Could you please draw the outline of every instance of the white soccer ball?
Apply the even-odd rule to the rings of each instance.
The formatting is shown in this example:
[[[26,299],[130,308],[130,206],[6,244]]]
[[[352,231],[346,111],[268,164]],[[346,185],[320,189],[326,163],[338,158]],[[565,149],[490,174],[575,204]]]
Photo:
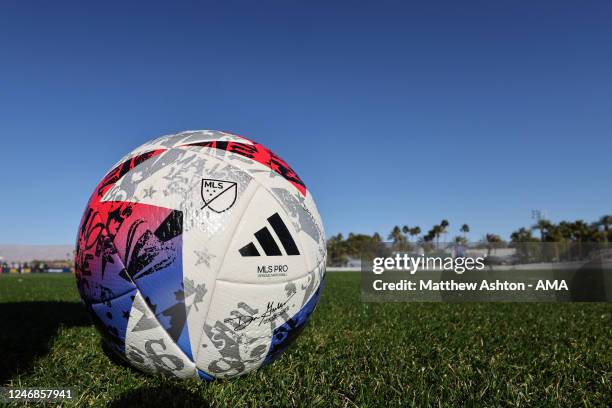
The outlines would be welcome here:
[[[137,148],[121,160],[97,186],[85,210],[78,232],[76,259],[76,278],[81,297],[107,344],[132,365],[146,372],[167,374],[183,378],[199,377],[204,380],[241,375],[272,362],[295,339],[313,311],[322,291],[326,259],[325,236],[321,220],[311,194],[289,165],[263,146],[237,135],[215,131],[188,131],[158,138]]]

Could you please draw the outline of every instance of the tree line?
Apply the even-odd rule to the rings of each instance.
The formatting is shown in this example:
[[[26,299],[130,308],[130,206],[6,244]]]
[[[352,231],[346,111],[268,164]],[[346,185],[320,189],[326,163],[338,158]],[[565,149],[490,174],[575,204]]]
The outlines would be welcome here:
[[[590,223],[580,220],[555,223],[545,219],[538,220],[536,224],[530,227],[522,227],[510,234],[510,244],[544,242],[567,243],[607,243],[612,241],[612,215],[604,215],[596,221]],[[470,231],[470,225],[463,223],[458,230],[459,234],[456,235],[449,241],[450,227],[448,220],[444,219],[432,226],[425,234],[419,226],[395,225],[386,238],[398,250],[409,248],[414,244],[438,246],[440,242],[451,242],[464,245],[469,243],[467,235]],[[327,242],[328,258],[328,264],[337,266],[346,265],[350,258],[359,258],[363,245],[377,245],[383,242],[382,236],[376,232],[372,235],[349,233],[347,239],[340,233],[329,238]],[[476,243],[487,247],[502,246],[508,243],[497,234],[487,233]]]

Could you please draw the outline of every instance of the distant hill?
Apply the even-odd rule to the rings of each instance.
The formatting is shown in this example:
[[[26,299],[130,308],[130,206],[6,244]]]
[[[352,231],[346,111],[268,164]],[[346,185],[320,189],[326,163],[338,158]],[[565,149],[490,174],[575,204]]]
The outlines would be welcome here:
[[[35,259],[42,260],[60,260],[67,259],[69,253],[71,260],[73,257],[74,245],[28,245],[6,244],[0,244],[0,258],[7,262],[27,262]]]

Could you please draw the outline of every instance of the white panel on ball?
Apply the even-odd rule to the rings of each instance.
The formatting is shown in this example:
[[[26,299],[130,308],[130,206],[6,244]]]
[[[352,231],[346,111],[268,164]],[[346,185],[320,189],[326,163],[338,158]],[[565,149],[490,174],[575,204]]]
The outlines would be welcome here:
[[[263,285],[218,281],[213,296],[210,309],[204,327],[204,333],[196,362],[197,367],[216,377],[229,377],[240,375],[259,367],[267,357],[274,330],[293,317],[314,294],[308,292],[314,273],[293,281]]]
[[[289,281],[306,275],[309,271],[305,257],[300,255],[303,251],[296,239],[297,235],[284,210],[266,189],[259,187],[244,214],[231,240],[227,254],[218,275],[218,279],[236,282],[260,284],[266,284]]]

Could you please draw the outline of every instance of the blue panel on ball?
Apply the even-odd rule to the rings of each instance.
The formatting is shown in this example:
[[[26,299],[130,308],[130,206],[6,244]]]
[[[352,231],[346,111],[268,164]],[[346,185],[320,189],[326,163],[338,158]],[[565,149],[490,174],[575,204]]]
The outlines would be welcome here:
[[[274,331],[270,348],[262,366],[268,365],[281,355],[293,342],[298,336],[305,326],[310,316],[314,310],[317,304],[323,289],[324,282],[321,283],[314,294],[298,313],[281,326],[277,327]]]
[[[186,354],[189,359],[193,361],[193,358],[186,321],[188,309],[183,301],[178,301],[166,309],[156,314],[156,318],[183,352]]]
[[[132,277],[145,301],[161,325],[184,353],[193,361],[193,357],[188,332],[187,319],[188,309],[185,304],[185,293],[183,281],[182,244],[182,217],[179,211],[174,211],[160,225],[155,232],[155,238],[150,239],[148,251],[152,254],[151,259],[147,259],[149,265],[157,265],[153,267],[148,266],[144,273],[136,274]]]
[[[216,379],[212,376],[199,369],[197,369],[200,379],[204,381],[210,382],[215,380]]]
[[[112,349],[121,354],[125,354],[125,341],[128,322],[136,290],[134,290],[116,298],[100,303],[90,304],[89,306],[94,323],[98,329],[103,335],[107,343]]]

